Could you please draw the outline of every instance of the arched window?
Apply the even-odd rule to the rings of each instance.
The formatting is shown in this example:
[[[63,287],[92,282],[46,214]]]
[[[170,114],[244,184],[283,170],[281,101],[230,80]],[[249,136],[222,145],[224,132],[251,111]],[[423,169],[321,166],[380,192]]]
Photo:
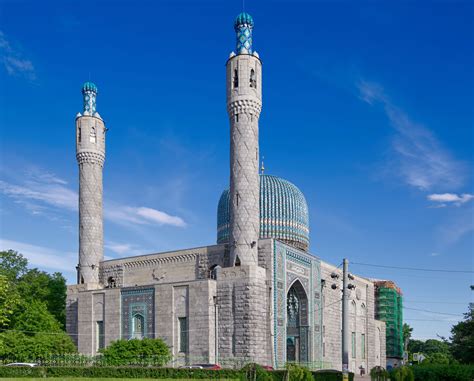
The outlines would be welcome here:
[[[350,313],[354,315],[356,314],[356,302],[354,301],[352,301],[350,308]]]
[[[366,307],[364,303],[362,303],[360,308],[360,312],[359,310],[361,316],[365,316],[366,314]]]
[[[256,83],[256,79],[255,70],[253,69],[251,69],[250,76],[250,87],[255,88],[257,87]]]
[[[135,314],[133,317],[132,338],[135,339],[142,339],[144,336],[144,317],[140,314]]]
[[[114,277],[113,276],[109,276],[111,277],[108,277],[107,284],[107,288],[115,288],[116,286],[116,281]]]
[[[233,82],[233,88],[238,88],[239,83],[238,74],[238,70],[236,69],[234,69]]]
[[[92,127],[90,131],[90,142],[92,143],[96,143],[97,136],[96,133],[95,127]]]
[[[235,262],[235,266],[241,266],[241,262],[239,257],[237,255]]]
[[[208,278],[216,280],[217,278],[217,270],[221,268],[222,267],[216,264],[209,268],[209,273]]]

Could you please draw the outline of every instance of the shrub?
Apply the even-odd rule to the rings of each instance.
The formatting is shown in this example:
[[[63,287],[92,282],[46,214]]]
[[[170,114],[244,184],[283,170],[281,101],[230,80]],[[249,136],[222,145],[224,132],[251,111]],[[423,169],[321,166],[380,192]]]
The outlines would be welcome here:
[[[263,367],[255,363],[251,363],[242,368],[242,375],[241,379],[243,380],[264,381],[273,381],[274,379],[270,373],[270,372],[266,371]]]
[[[162,366],[169,362],[172,357],[169,349],[163,340],[158,339],[142,338],[144,339],[120,340],[114,341],[111,345],[100,351],[103,355],[104,363],[110,366],[131,365],[145,365]]]
[[[306,368],[302,366],[295,364],[291,363],[287,363],[287,370],[289,373],[289,381],[314,381],[312,373]]]
[[[390,373],[390,377],[391,381],[414,381],[414,376],[413,372],[411,368],[406,366],[401,366],[403,367],[398,367],[391,370]]]
[[[384,368],[380,366],[375,366],[377,367],[372,368],[370,372],[370,376],[372,381],[387,381],[389,378],[389,373]]]

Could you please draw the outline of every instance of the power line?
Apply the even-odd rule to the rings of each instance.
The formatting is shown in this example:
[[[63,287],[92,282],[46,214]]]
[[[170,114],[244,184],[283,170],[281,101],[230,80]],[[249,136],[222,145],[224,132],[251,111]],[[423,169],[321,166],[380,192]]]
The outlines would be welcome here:
[[[459,302],[441,301],[429,301],[411,300],[403,299],[403,303],[415,303],[438,304],[448,304],[465,305],[470,303],[468,302]]]
[[[406,267],[392,266],[384,265],[372,264],[355,262],[351,262],[352,265],[358,265],[376,267],[383,268],[387,268],[403,270],[419,271],[434,272],[458,273],[463,273],[474,274],[474,271],[464,270],[454,270],[436,269],[416,268],[410,267]]]
[[[424,321],[435,322],[439,322],[452,323],[458,321],[456,320],[450,320],[432,319],[402,319],[405,321]]]
[[[413,308],[405,307],[402,308],[409,310],[413,310],[418,311],[431,313],[443,315],[458,316],[462,315],[462,313],[454,314],[450,313],[438,312],[429,310]]]

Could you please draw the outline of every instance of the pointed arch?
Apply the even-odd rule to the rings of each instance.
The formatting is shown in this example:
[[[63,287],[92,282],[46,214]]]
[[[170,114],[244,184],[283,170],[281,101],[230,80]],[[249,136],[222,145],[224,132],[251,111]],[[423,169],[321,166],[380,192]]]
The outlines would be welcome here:
[[[289,288],[287,294],[287,324],[286,328],[287,332],[287,361],[292,362],[304,362],[308,361],[309,328],[308,324],[309,320],[309,306],[307,293],[303,285],[299,279],[295,279]]]

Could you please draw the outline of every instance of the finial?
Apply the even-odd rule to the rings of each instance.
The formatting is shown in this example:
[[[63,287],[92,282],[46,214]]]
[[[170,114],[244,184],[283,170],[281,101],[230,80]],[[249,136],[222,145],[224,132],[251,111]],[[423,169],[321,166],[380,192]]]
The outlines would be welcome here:
[[[84,108],[83,113],[85,115],[96,115],[96,99],[98,92],[97,86],[89,81],[84,83],[82,87],[83,101]]]
[[[264,155],[262,158],[261,165],[261,169],[260,167],[261,171],[262,176],[263,175],[265,170],[264,163]]]
[[[252,54],[252,31],[254,24],[252,16],[245,12],[241,12],[237,17],[234,23],[234,29],[236,33],[236,48],[237,54]]]

